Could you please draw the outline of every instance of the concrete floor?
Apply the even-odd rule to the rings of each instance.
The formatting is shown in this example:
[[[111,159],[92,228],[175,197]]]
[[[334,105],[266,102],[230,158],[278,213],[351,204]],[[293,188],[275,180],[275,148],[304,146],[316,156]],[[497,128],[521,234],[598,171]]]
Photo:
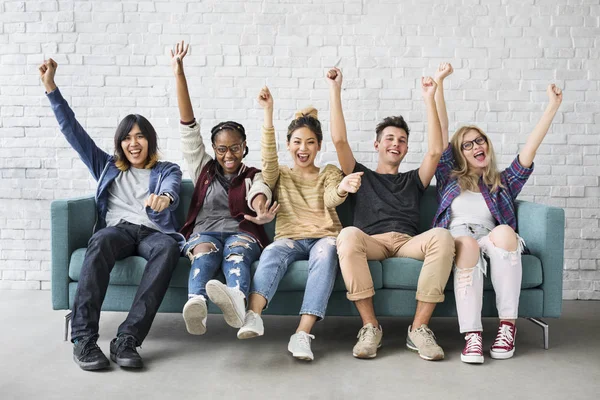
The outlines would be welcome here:
[[[64,311],[51,311],[50,293],[45,291],[6,291],[0,291],[0,399],[166,399],[378,399],[428,398],[436,399],[598,399],[600,395],[600,302],[565,301],[561,319],[545,321],[550,324],[550,350],[543,350],[541,329],[528,321],[519,319],[516,356],[509,360],[493,360],[487,356],[484,365],[466,365],[459,360],[463,342],[455,319],[434,319],[431,325],[446,353],[446,360],[439,362],[425,362],[404,347],[408,319],[383,318],[384,344],[374,360],[356,360],[350,353],[360,324],[359,319],[330,317],[317,325],[313,345],[316,361],[309,363],[294,360],[287,351],[287,342],[298,321],[296,317],[265,317],[266,336],[244,342],[235,338],[236,330],[227,326],[219,315],[209,315],[207,335],[198,337],[187,334],[180,314],[159,314],[140,352],[146,365],[142,371],[126,371],[113,364],[110,370],[103,372],[83,372],[72,360],[71,344],[62,340]],[[99,344],[108,356],[109,343],[125,314],[107,312],[102,315]],[[485,319],[484,346],[488,349],[496,331],[496,320]]]

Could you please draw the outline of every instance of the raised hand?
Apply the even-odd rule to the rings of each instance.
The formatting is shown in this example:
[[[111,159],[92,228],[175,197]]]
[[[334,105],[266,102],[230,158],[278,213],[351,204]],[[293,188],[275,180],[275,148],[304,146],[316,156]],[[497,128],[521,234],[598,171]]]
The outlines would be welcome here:
[[[273,98],[268,88],[269,87],[264,86],[261,90],[257,98],[259,104],[263,109],[267,109],[272,110],[273,108]]]
[[[433,100],[436,92],[437,84],[431,77],[422,77],[421,84],[423,97],[426,99],[429,99]]]
[[[171,64],[175,75],[183,75],[183,60],[187,53],[189,48],[189,44],[184,46],[184,42],[182,39],[181,43],[177,43],[174,52],[173,49],[170,50],[171,54]]]
[[[150,207],[154,211],[159,213],[166,209],[170,204],[170,200],[167,196],[163,195],[150,194],[150,196],[145,200],[144,207]]]
[[[343,195],[347,193],[356,193],[359,189],[361,185],[361,177],[365,172],[358,172],[347,175],[343,178],[339,185],[338,195],[339,191],[346,192],[341,194]]]
[[[330,88],[334,88],[340,90],[341,90],[342,82],[343,78],[341,70],[336,67],[334,67],[328,71],[326,75],[326,79],[328,84],[329,84]]]
[[[269,203],[263,203],[256,207],[256,211],[257,215],[256,217],[249,215],[244,215],[244,218],[258,225],[263,225],[268,223],[272,221],[275,217],[275,216],[279,209],[280,205],[275,201],[269,209]]]
[[[56,89],[56,85],[54,79],[58,64],[51,58],[50,58],[39,65],[38,69],[40,73],[41,80],[45,87],[47,93],[49,93]]]
[[[556,107],[560,106],[561,103],[563,98],[562,91],[561,89],[554,84],[550,84],[547,88],[547,92],[550,104],[551,105]]]
[[[453,73],[453,68],[451,64],[449,63],[440,63],[440,64],[434,75],[435,79],[436,82],[440,81],[444,79]]]

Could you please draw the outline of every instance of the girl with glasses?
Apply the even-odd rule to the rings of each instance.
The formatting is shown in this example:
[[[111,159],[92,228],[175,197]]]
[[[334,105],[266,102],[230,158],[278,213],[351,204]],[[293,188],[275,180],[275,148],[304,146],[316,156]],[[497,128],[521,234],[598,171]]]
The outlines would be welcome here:
[[[183,317],[189,334],[200,335],[206,333],[207,307],[207,297],[222,310],[226,323],[238,329],[243,324],[250,285],[250,267],[259,257],[262,248],[269,243],[263,225],[273,220],[278,208],[276,203],[271,204],[271,190],[263,182],[262,175],[258,169],[244,165],[242,160],[248,153],[245,130],[241,124],[231,121],[222,122],[211,129],[211,141],[215,156],[214,160],[207,152],[200,133],[200,124],[195,120],[183,67],[183,60],[189,49],[182,40],[171,52],[173,70],[176,80],[177,96],[181,122],[180,129],[183,155],[190,174],[195,183],[195,187],[185,224],[181,230],[187,241],[183,251],[192,262],[188,284],[188,299],[183,309]],[[214,277],[220,270],[224,274],[226,285]]]
[[[265,183],[273,190],[281,206],[275,225],[275,241],[263,251],[253,279],[248,311],[244,323],[238,334],[238,338],[245,339],[264,335],[264,329],[261,314],[273,297],[290,264],[300,260],[308,260],[307,279],[300,311],[301,319],[295,334],[291,336],[288,347],[294,358],[310,361],[314,359],[311,347],[311,330],[317,320],[324,318],[328,301],[331,294],[338,269],[338,261],[336,249],[336,238],[342,228],[335,207],[343,203],[349,193],[355,193],[360,186],[360,172],[343,177],[342,172],[332,164],[319,169],[315,164],[316,157],[321,148],[323,136],[316,109],[310,108],[299,111],[288,127],[287,138],[287,148],[293,160],[293,168],[279,164],[273,122],[273,99],[269,90],[266,86],[259,92],[258,101],[264,111],[264,123],[262,129],[262,166]]]
[[[516,331],[515,322],[518,317],[518,308],[522,274],[521,254],[524,248],[524,242],[516,232],[517,227],[515,201],[517,196],[533,171],[533,161],[537,150],[545,136],[562,101],[562,91],[552,83],[547,89],[549,103],[543,115],[531,133],[522,149],[508,168],[500,172],[496,166],[496,158],[490,138],[479,128],[473,125],[461,126],[448,143],[448,119],[443,92],[443,82],[453,71],[451,64],[442,63],[438,69],[435,76],[438,86],[435,98],[442,129],[445,150],[436,170],[437,189],[439,206],[432,225],[449,229],[455,240],[456,253],[454,275],[454,287],[460,331],[465,335],[466,342],[460,358],[465,363],[483,363],[481,310],[483,297],[483,276],[488,274],[487,263],[483,255],[490,259],[490,277],[496,296],[496,305],[500,321],[496,337],[490,350],[490,356],[495,359],[508,359],[514,355]]]

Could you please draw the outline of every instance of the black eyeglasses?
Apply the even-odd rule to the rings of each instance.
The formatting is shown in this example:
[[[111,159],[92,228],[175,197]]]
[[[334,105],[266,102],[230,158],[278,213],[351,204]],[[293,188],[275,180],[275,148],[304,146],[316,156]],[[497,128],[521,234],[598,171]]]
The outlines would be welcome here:
[[[474,146],[474,144],[482,145],[486,143],[487,143],[487,141],[486,137],[482,136],[478,136],[477,138],[471,141],[466,141],[461,144],[461,148],[464,150],[471,150]]]
[[[217,154],[222,155],[224,155],[229,151],[235,154],[235,153],[239,153],[242,149],[243,147],[243,143],[239,144],[236,144],[229,146],[222,145],[218,146],[213,146],[213,148]]]

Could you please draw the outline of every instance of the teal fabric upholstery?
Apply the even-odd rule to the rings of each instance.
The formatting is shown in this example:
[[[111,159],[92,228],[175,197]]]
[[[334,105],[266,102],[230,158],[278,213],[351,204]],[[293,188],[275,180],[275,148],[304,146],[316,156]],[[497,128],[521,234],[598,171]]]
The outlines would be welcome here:
[[[517,201],[518,233],[524,238],[530,253],[523,256],[523,277],[519,311],[520,317],[559,317],[562,304],[562,272],[564,248],[564,213],[563,209],[522,201]],[[54,309],[71,309],[87,244],[92,234],[95,221],[95,204],[93,196],[80,198],[54,201],[51,206],[52,270],[52,303]],[[392,258],[381,261],[370,261],[369,265],[376,290],[374,303],[377,314],[383,316],[411,317],[414,313],[416,287],[422,261],[405,258]],[[130,257],[116,263],[102,310],[113,311],[128,311],[134,297],[145,266],[145,260],[140,257]],[[307,261],[300,261],[292,264],[280,284],[278,292],[265,312],[269,314],[286,315],[297,315],[302,301],[308,270]],[[180,313],[187,298],[187,284],[190,262],[186,257],[182,257],[173,275],[170,286],[159,311]],[[351,302],[347,300],[342,276],[339,272],[327,310],[328,315],[352,316],[359,315]],[[429,187],[422,200],[420,227],[421,231],[428,229],[437,206],[434,187]],[[456,317],[452,278],[446,288],[445,301],[436,307],[435,316]],[[483,316],[488,317],[497,316],[494,292],[488,277],[484,287]],[[181,223],[185,218],[193,190],[192,181],[184,180],[182,184],[181,205],[176,212]],[[344,226],[352,224],[352,210],[347,202],[338,207],[338,213]],[[269,235],[273,237],[274,223],[269,223],[266,228]],[[208,311],[214,313],[219,311],[211,304]],[[252,273],[257,268],[254,263]]]

